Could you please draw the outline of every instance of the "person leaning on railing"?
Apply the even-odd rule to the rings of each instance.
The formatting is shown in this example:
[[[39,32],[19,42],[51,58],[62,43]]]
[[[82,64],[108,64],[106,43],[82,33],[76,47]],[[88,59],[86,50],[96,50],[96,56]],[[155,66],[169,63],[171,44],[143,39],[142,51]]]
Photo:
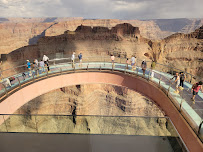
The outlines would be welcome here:
[[[192,98],[191,98],[193,102],[194,105],[195,103],[195,96],[199,93],[197,92],[201,89],[203,93],[202,84],[203,84],[202,81],[198,81],[200,82],[193,84],[193,87],[192,85],[191,91],[193,94]]]

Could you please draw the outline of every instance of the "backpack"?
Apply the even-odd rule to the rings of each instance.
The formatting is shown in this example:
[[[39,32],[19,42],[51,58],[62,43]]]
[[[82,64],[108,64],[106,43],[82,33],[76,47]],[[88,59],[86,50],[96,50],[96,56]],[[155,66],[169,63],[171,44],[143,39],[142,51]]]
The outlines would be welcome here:
[[[185,74],[181,74],[180,77],[181,80],[184,80],[185,78]]]
[[[9,80],[11,81],[15,80],[15,77],[10,77]]]

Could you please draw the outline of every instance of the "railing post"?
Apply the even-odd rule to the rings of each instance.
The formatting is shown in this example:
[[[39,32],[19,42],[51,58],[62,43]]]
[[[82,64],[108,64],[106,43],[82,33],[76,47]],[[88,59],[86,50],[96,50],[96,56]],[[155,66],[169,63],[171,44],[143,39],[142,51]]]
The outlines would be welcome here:
[[[88,70],[89,63],[87,66],[87,72]]]
[[[75,66],[73,66],[74,71],[75,73]]]
[[[138,67],[136,67],[137,74],[138,76]]]
[[[48,69],[46,69],[46,74],[48,78]]]
[[[150,71],[149,69],[148,78],[148,82],[150,78]]]
[[[101,64],[100,66],[100,69],[99,69],[101,73]]]
[[[3,117],[6,128],[6,129],[8,133],[8,128],[5,120],[4,115],[2,115]]]
[[[36,130],[38,134],[38,127],[36,118],[37,116],[36,115],[34,116],[35,118]]]
[[[60,68],[60,72],[62,75],[62,68]]]
[[[182,89],[182,96],[181,100],[180,107],[179,111],[181,112],[182,106],[182,104],[184,100],[183,99],[184,91]]]
[[[112,71],[114,71],[114,65],[112,63]]]
[[[19,79],[20,78],[16,77],[18,81],[20,87],[21,89],[21,84]]]
[[[171,85],[171,81],[168,89],[168,95],[170,90]]]
[[[173,66],[172,68],[172,75],[174,75]]]
[[[162,76],[160,76],[159,83],[159,88],[160,86],[160,82],[162,78]]]

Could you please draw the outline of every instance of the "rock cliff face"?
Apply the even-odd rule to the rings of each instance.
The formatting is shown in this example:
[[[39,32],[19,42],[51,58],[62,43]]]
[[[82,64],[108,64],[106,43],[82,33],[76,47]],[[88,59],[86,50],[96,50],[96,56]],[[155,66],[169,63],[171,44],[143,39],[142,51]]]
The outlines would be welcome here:
[[[38,39],[43,36],[55,36],[63,34],[67,30],[71,31],[75,31],[77,27],[81,25],[93,27],[99,26],[106,27],[110,29],[118,24],[127,23],[131,24],[136,27],[139,27],[142,36],[149,39],[154,40],[159,40],[168,36],[176,32],[189,33],[200,27],[203,23],[203,19],[182,19],[160,20],[148,20],[144,21],[138,20],[127,20],[107,19],[89,20],[85,20],[81,18],[0,18],[0,54],[6,54],[19,48],[28,45],[36,44]]]
[[[85,85],[81,85],[71,86],[55,90],[40,96],[34,99],[23,106],[14,113],[19,114],[49,114],[72,115],[96,115],[117,116],[158,116],[156,117],[164,116],[164,114],[157,106],[154,102],[138,93],[123,87],[116,86],[105,84],[87,84]]]
[[[152,51],[149,51],[151,58],[155,57],[157,61],[178,68],[182,70],[202,77],[203,75],[203,68],[202,70],[203,64],[203,26],[189,34],[176,33],[158,42],[153,42],[151,48],[152,46]]]
[[[17,114],[27,114],[23,116],[11,116],[6,121],[7,129],[14,131],[36,132],[36,125],[38,132],[77,133],[100,134],[113,134],[136,135],[161,136],[172,136],[176,133],[172,131],[170,125],[165,118],[154,118],[151,116],[158,117],[164,116],[162,110],[158,108],[154,102],[138,93],[123,87],[109,85],[107,84],[86,84],[82,85],[71,86],[55,90],[40,96],[27,103],[15,112]],[[121,117],[123,116],[147,116],[145,117]],[[4,124],[0,125],[0,130],[4,130]],[[37,114],[37,117],[30,115],[32,114]],[[43,114],[48,114],[45,116],[39,116]],[[150,115],[150,119],[146,117]],[[70,116],[63,116],[65,115],[72,115]],[[97,116],[90,116],[92,115],[99,115]],[[103,117],[105,116],[112,116],[110,117]],[[52,116],[54,115],[60,115],[58,116]],[[77,116],[82,115],[84,116]]]
[[[40,58],[45,54],[51,58],[55,58],[57,53],[63,54],[63,57],[70,57],[74,50],[78,55],[81,51],[85,57],[91,56],[106,56],[113,53],[117,57],[131,57],[131,55],[135,55],[141,59],[145,58],[169,65],[187,72],[197,75],[202,76],[202,61],[203,51],[202,26],[194,32],[188,34],[176,33],[162,40],[158,41],[152,41],[141,36],[140,31],[138,27],[134,27],[127,23],[123,24],[119,24],[114,27],[110,29],[105,27],[94,27],[86,26],[82,25],[77,27],[76,31],[67,31],[63,34],[58,36],[47,36],[39,38],[38,43],[35,45],[27,46],[16,50],[8,54],[6,57],[7,62],[5,62],[3,67],[14,66],[25,63],[25,60],[29,59]]]
[[[81,52],[84,54],[84,58],[88,56],[109,55],[107,54],[114,53],[118,56],[123,56],[121,57],[131,56],[133,53],[140,57],[144,57],[145,51],[149,49],[148,40],[140,36],[140,32],[138,28],[126,23],[123,24],[119,24],[114,27],[110,30],[105,27],[92,27],[80,25],[75,31],[66,31],[63,35],[49,37],[47,36],[40,38],[37,45],[33,45],[24,47],[16,50],[8,54],[6,58],[8,62],[12,64],[16,62],[23,61],[23,62],[28,59],[40,58],[45,54],[49,56],[50,58],[55,57],[55,53],[63,53],[64,57],[70,57],[74,50],[77,54]]]

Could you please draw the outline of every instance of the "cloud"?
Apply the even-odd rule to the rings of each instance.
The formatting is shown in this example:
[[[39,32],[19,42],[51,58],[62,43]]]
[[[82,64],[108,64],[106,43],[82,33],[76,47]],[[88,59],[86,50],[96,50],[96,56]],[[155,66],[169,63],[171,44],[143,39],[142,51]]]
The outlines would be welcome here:
[[[203,7],[203,1],[201,0],[140,0],[76,0],[16,0],[0,0],[0,16],[3,17],[73,17],[96,18],[106,18],[129,19],[144,19],[167,18],[202,18],[203,16],[202,5]]]

